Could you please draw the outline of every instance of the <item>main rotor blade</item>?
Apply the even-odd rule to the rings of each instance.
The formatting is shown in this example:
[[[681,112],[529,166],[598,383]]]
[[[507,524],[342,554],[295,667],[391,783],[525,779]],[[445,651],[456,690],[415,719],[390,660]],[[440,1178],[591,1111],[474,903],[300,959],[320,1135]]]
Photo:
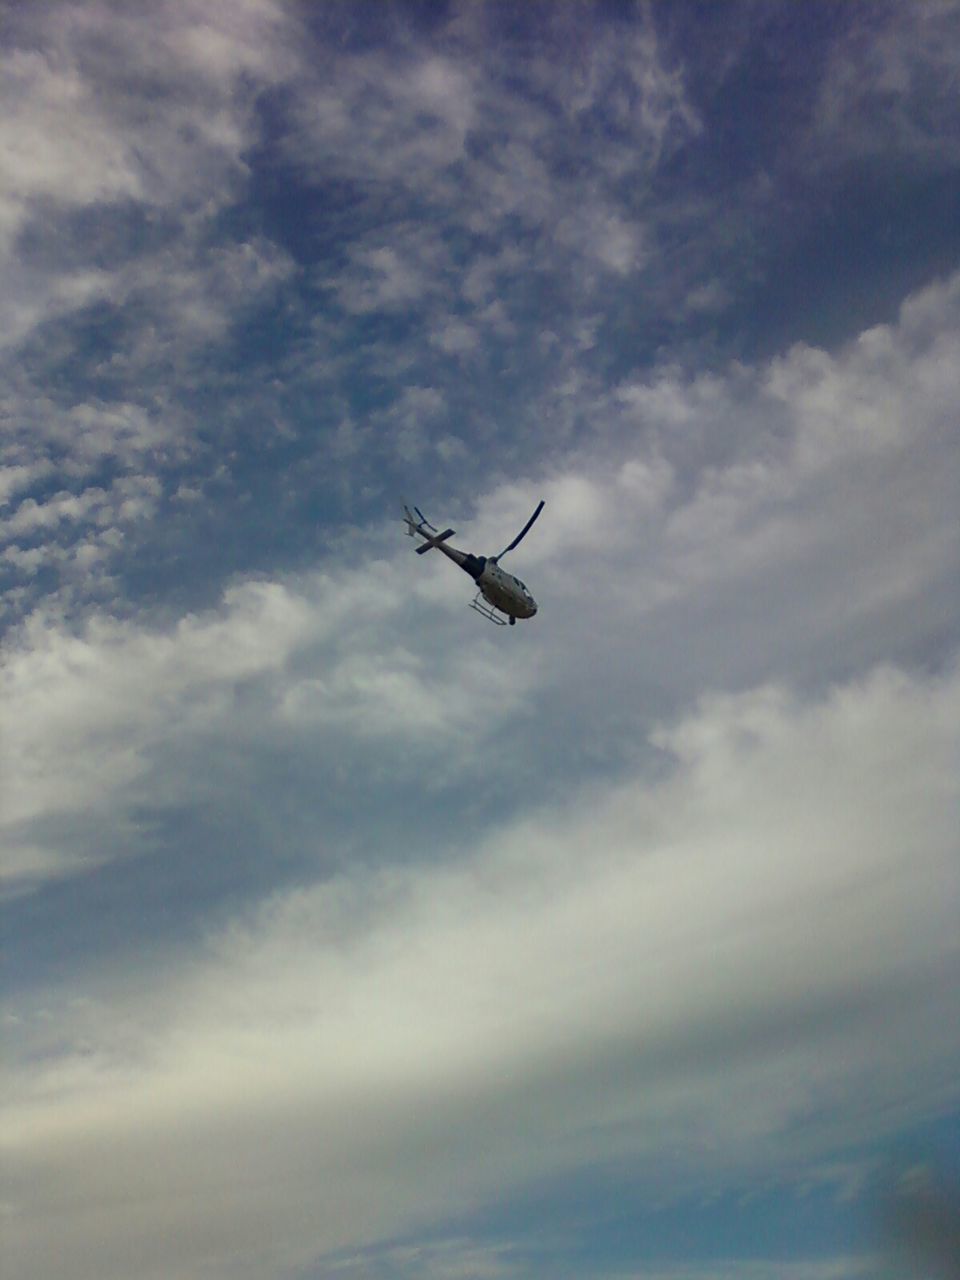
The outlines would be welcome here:
[[[521,531],[507,547],[497,556],[493,558],[496,563],[504,555],[515,548],[525,536],[540,514],[545,504],[541,499],[536,509]]]

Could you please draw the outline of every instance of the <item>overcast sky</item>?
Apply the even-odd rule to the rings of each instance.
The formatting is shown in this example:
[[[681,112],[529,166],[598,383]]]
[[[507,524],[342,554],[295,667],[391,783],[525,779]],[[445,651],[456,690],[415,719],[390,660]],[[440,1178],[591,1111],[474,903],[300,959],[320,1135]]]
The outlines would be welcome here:
[[[882,1274],[882,1197],[948,1177],[960,1145],[960,579],[960,6],[956,3],[299,3],[276,0],[54,1],[6,5],[0,36],[0,563],[3,582],[3,1101],[0,1227],[6,1280],[850,1280]],[[544,498],[543,516],[507,562],[539,600],[537,617],[500,630],[467,609],[473,583],[442,556],[414,556],[399,517],[404,496],[474,553],[498,552]]]

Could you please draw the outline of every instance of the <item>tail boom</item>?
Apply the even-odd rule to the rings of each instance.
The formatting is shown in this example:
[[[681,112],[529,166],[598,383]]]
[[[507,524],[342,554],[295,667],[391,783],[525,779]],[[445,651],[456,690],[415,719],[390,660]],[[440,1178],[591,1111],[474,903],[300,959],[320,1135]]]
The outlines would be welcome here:
[[[422,544],[416,548],[417,554],[422,555],[435,548],[475,578],[478,573],[473,566],[480,563],[476,558],[448,544],[448,539],[454,535],[455,530],[450,528],[440,531],[425,518],[419,508],[404,504],[403,509],[407,535],[422,538]]]
[[[421,555],[432,549],[437,548],[454,534],[455,530],[449,528],[442,532],[435,534],[428,534],[420,530],[421,534],[426,540],[423,544],[416,548],[416,554]]]

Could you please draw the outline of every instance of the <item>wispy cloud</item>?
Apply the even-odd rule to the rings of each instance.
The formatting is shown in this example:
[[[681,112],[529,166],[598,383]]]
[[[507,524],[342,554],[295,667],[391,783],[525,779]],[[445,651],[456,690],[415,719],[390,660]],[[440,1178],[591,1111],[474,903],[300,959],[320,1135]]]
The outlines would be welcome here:
[[[461,534],[477,551],[497,551],[527,517],[534,494],[545,496],[549,513],[522,549],[528,577],[554,618],[532,654],[499,673],[483,636],[447,655],[469,585],[447,564],[414,563],[387,529],[366,545],[374,560],[286,581],[255,581],[231,588],[221,608],[162,629],[95,616],[83,635],[57,623],[57,613],[38,613],[7,657],[7,688],[16,711],[6,743],[16,819],[33,788],[18,772],[28,761],[42,790],[37,816],[54,797],[60,810],[146,776],[156,743],[190,739],[199,714],[206,732],[238,733],[236,682],[260,689],[282,735],[285,725],[313,725],[368,740],[403,724],[407,733],[433,733],[449,752],[448,731],[502,724],[516,714],[519,689],[560,725],[575,717],[578,701],[550,693],[555,680],[593,690],[592,720],[616,753],[616,704],[645,677],[634,665],[629,636],[641,625],[652,641],[648,661],[660,669],[659,638],[678,625],[711,635],[710,653],[691,635],[683,662],[663,671],[655,707],[670,709],[703,663],[721,686],[789,672],[821,651],[825,670],[838,678],[859,661],[875,662],[928,644],[952,612],[947,584],[956,558],[950,479],[954,464],[947,423],[958,391],[957,278],[911,299],[898,326],[872,330],[836,358],[803,346],[763,367],[688,379],[667,369],[646,383],[628,382],[596,405],[602,447],[589,460],[576,450],[553,474],[499,487],[482,498],[483,519]],[[94,486],[13,505],[5,522],[12,558],[38,553],[20,571],[36,574],[49,557],[72,557],[79,571],[91,573],[126,525],[148,515],[158,500],[157,483],[134,475],[105,488]],[[430,422],[445,406],[436,390],[411,388],[381,427],[406,433],[406,449],[422,456]],[[66,725],[46,716],[85,706],[75,731],[100,743],[97,753],[77,752]],[[750,652],[725,635],[742,618],[744,593],[764,603],[750,611]],[[581,660],[594,615],[605,619],[588,650],[604,656],[584,671]],[[483,692],[490,678],[499,690],[494,703]],[[583,614],[583,583],[590,583],[590,610]]]
[[[22,252],[45,226],[60,229],[62,219],[83,208],[144,207],[160,218],[173,214],[204,221],[236,197],[247,173],[242,156],[255,137],[254,87],[280,81],[295,65],[275,6],[268,0],[249,0],[233,6],[157,5],[148,18],[107,3],[80,6],[62,5],[20,11],[11,25],[12,40],[3,56],[5,96],[0,151],[5,176],[0,222],[6,237],[3,327],[15,338],[44,316],[99,297],[110,278],[88,261],[54,277],[36,251]],[[116,254],[124,248],[122,240],[106,247]]]
[[[952,861],[958,683],[953,667],[935,679],[887,666],[827,689],[812,703],[776,683],[683,704],[704,655],[676,646],[685,610],[705,608],[713,683],[737,686],[836,644],[855,669],[903,644],[902,602],[943,579],[956,553],[944,527],[950,503],[906,457],[933,453],[952,399],[955,280],[909,301],[897,328],[869,333],[836,358],[802,348],[764,368],[711,379],[714,412],[772,415],[770,439],[726,437],[728,457],[669,462],[681,426],[700,427],[707,399],[697,383],[630,384],[615,400],[647,426],[644,450],[557,475],[544,483],[550,514],[523,554],[551,599],[553,626],[506,668],[485,633],[450,644],[462,603],[451,568],[403,554],[298,580],[238,585],[217,610],[164,632],[103,618],[75,637],[37,616],[7,666],[13,868],[27,888],[139,849],[137,807],[190,804],[205,788],[256,791],[264,759],[309,753],[318,821],[335,791],[361,805],[371,772],[429,791],[461,786],[507,803],[486,836],[453,842],[438,808],[428,857],[379,868],[370,848],[348,869],[328,818],[323,883],[282,891],[155,970],[118,982],[88,975],[78,1005],[69,985],[56,995],[56,1040],[26,1011],[8,1089],[13,1163],[41,1161],[46,1185],[78,1197],[93,1145],[115,1153],[89,1193],[109,1204],[136,1169],[145,1197],[112,1230],[119,1274],[153,1231],[157,1204],[188,1258],[212,1256],[204,1234],[231,1239],[260,1266],[299,1265],[366,1235],[389,1235],[583,1163],[628,1158],[642,1181],[649,1160],[679,1187],[810,1154],[875,1135],[877,1114],[896,1125],[950,1089],[956,879]],[[905,512],[924,511],[895,565],[870,534],[894,477]],[[753,615],[750,651],[723,642],[725,609],[759,591],[765,601],[783,577],[793,603]],[[72,1229],[52,1246],[76,1268],[104,1266],[99,1234],[80,1195]],[[489,495],[478,546],[525,517],[530,488],[510,485]],[[670,680],[651,703],[670,709],[660,725],[622,713],[656,675],[660,628],[670,637]],[[588,646],[573,606],[582,580],[605,613],[604,644]],[[578,762],[560,790],[535,782],[525,759],[552,760],[558,782],[575,725]],[[333,1178],[338,1188],[302,1232],[305,1188]],[[256,1148],[258,1173],[223,1196],[224,1178]],[[189,1116],[203,1112],[210,1157],[198,1166]],[[189,1187],[207,1225],[165,1197],[167,1186]],[[28,1208],[12,1217],[18,1248],[35,1249]],[[73,814],[71,843],[49,843],[56,813]],[[919,643],[938,627],[936,610],[911,614]],[[639,667],[627,637],[641,623],[649,655]],[[166,1132],[164,1160],[144,1173],[159,1125]],[[649,549],[635,572],[628,552],[645,530]],[[425,830],[398,802],[395,830]],[[511,818],[511,769],[527,797]],[[280,1253],[255,1252],[264,1234],[287,1241]],[[216,1186],[222,1207],[211,1224],[208,1199]],[[123,813],[122,840],[103,837]]]
[[[4,1260],[13,1275],[86,1277],[579,1276],[828,1280],[877,1271],[838,1225],[865,1210],[887,1140],[956,1105],[957,524],[960,291],[953,195],[956,4],[818,10],[741,2],[691,16],[680,6],[282,6],[270,0],[166,0],[147,9],[58,1],[11,12],[0,60],[0,563],[3,576],[4,1029]],[[414,556],[395,515],[401,493],[456,529],[458,546],[496,554],[544,497],[545,514],[508,562],[539,599],[536,619],[498,632],[466,610],[474,585],[439,555]],[[810,1237],[767,1222],[763,1242],[708,1238],[710,1222],[744,1223],[751,1204],[790,1206]],[[586,1247],[643,1201],[644,1230]]]
[[[960,7],[952,0],[917,5],[909,15],[896,6],[884,7],[878,21],[868,10],[837,45],[829,59],[812,119],[811,141],[819,163],[829,165],[852,156],[867,159],[898,157],[899,162],[925,170],[955,169],[959,158],[957,133],[950,122],[949,88],[960,72]]]

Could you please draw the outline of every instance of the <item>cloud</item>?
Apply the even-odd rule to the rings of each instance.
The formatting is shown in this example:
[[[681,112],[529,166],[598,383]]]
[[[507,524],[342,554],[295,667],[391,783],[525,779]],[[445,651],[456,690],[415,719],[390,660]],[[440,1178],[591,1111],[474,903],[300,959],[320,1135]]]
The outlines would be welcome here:
[[[4,570],[3,927],[10,946],[2,1211],[12,1273],[85,1276],[563,1274],[499,1210],[586,1180],[689,1206],[757,1184],[821,1203],[860,1195],[882,1139],[956,1101],[957,527],[960,275],[947,273],[888,308],[868,304],[870,269],[820,290],[807,273],[828,260],[828,200],[879,154],[895,156],[890,182],[943,173],[953,5],[924,9],[913,35],[896,15],[803,25],[811,54],[762,120],[742,106],[798,29],[777,10],[731,12],[731,39],[642,8],[598,19],[592,4],[523,11],[506,28],[495,6],[353,9],[170,1],[139,15],[100,0],[18,9],[2,55],[0,221],[0,568]],[[475,553],[499,552],[544,496],[545,515],[507,561],[540,601],[537,619],[499,632],[466,611],[474,585],[440,556],[414,557],[392,509],[405,492]],[[646,1275],[868,1275],[874,1259],[819,1257],[647,1266]],[[814,341],[818,310],[842,297],[844,341]],[[710,44],[705,82],[690,47]]]
[[[879,22],[872,11],[850,29],[831,51],[812,118],[811,141],[821,165],[851,158],[892,160],[933,171],[955,167],[958,158],[956,130],[952,126],[949,86],[960,71],[960,7],[953,0],[919,5],[909,17],[895,6],[882,11]]]
[[[505,664],[486,632],[465,634],[461,612],[471,585],[440,557],[413,559],[393,527],[380,529],[335,568],[232,585],[220,606],[161,626],[94,613],[77,626],[51,606],[37,612],[7,652],[6,676],[12,728],[4,740],[16,844],[43,848],[36,826],[46,812],[108,813],[123,789],[126,808],[144,801],[149,788],[168,805],[195,793],[194,771],[180,766],[216,736],[249,743],[255,772],[259,738],[269,730],[272,752],[327,751],[333,739],[370,748],[406,736],[419,750],[433,737],[441,776],[476,767],[513,796],[512,768],[527,778],[529,752],[558,778],[582,772],[584,749],[616,762],[653,715],[672,714],[695,687],[745,688],[765,679],[801,680],[815,691],[870,664],[911,654],[941,664],[954,609],[948,585],[957,557],[953,510],[954,437],[949,429],[960,367],[959,277],[910,298],[897,325],[871,329],[835,357],[802,345],[762,366],[688,378],[669,368],[619,387],[595,406],[604,444],[588,458],[574,451],[550,473],[478,494],[481,519],[464,525],[456,511],[446,511],[464,547],[495,554],[522,526],[540,495],[547,510],[512,560],[542,604],[526,646]],[[26,576],[52,561],[81,576],[105,571],[124,528],[148,515],[159,498],[155,480],[129,477],[15,505],[6,521],[10,561]],[[426,448],[424,427],[445,408],[436,388],[410,387],[385,422],[415,458]],[[510,734],[492,762],[481,757],[491,733]],[[103,835],[100,860],[116,856],[116,843]],[[550,725],[551,745],[537,738],[537,724]],[[644,635],[644,662],[635,661],[636,635]],[[73,542],[52,539],[80,524]]]
[[[447,492],[464,473],[462,452],[450,447],[451,420],[470,423],[475,475],[487,487],[611,423],[611,379],[646,412],[656,391],[688,415],[711,416],[711,379],[696,383],[659,361],[659,385],[649,372],[663,324],[709,323],[715,308],[729,309],[747,281],[722,253],[778,207],[776,195],[735,198],[721,227],[700,191],[678,199],[671,167],[683,149],[694,157],[712,126],[675,41],[644,16],[598,24],[574,7],[504,31],[488,12],[457,9],[422,26],[395,14],[361,39],[350,15],[312,14],[309,31],[287,10],[252,0],[239,6],[163,5],[136,19],[109,6],[60,5],[19,14],[9,51],[17,134],[8,140],[10,218],[17,229],[5,269],[6,397],[12,439],[1,460],[7,466],[66,464],[94,488],[108,489],[114,463],[175,493],[189,464],[188,487],[208,494],[215,467],[236,486],[234,439],[267,420],[315,456],[283,480],[294,507],[316,481],[350,506],[428,461]],[[69,553],[18,541],[5,553],[18,610],[37,600],[40,565],[56,574],[77,602],[83,590]],[[293,236],[287,249],[264,231],[279,181],[311,219],[323,217],[322,251]],[[98,555],[97,591],[153,526],[146,506],[143,519],[119,525],[113,549],[88,528],[75,531]],[[290,339],[262,378],[249,362],[250,331],[274,324],[278,308]],[[411,423],[408,396],[416,388],[430,389],[444,407]],[[364,447],[344,451],[340,425],[349,419]],[[258,149],[266,131],[280,140],[267,161]],[[314,61],[302,56],[310,33],[320,35]],[[83,156],[84,181],[70,179],[74,154]],[[23,137],[37,138],[31,162],[18,150]],[[26,495],[41,506],[49,495],[39,487]],[[373,450],[371,426],[386,437]]]
[[[193,235],[238,197],[249,172],[242,156],[256,138],[255,88],[281,81],[295,66],[276,7],[268,0],[245,0],[236,6],[156,5],[148,20],[109,3],[46,6],[19,12],[2,60],[5,91],[0,134],[0,233],[0,266],[3,281],[0,338],[6,346],[22,340],[36,324],[105,299],[119,301],[130,292],[129,279],[118,281],[110,261],[122,263],[137,242],[170,238],[170,219],[183,219]],[[98,213],[97,226],[78,237],[72,223],[87,210]]]
[[[339,303],[347,313],[361,314],[410,310],[441,287],[441,276],[452,271],[449,258],[432,233],[422,228],[411,226],[405,229],[393,228],[390,244],[378,243],[353,248],[350,253],[351,264],[326,286],[336,291]]]
[[[3,564],[15,584],[6,600],[20,613],[40,598],[39,574],[62,585],[61,604],[102,596],[130,531],[155,517],[160,489],[198,446],[195,415],[184,412],[182,398],[198,378],[207,392],[216,382],[209,364],[237,326],[273,299],[295,270],[290,256],[262,234],[224,236],[216,220],[243,195],[250,175],[245,156],[258,137],[257,97],[267,87],[284,81],[297,67],[291,19],[267,0],[245,0],[237,5],[160,4],[145,18],[108,3],[35,7],[17,12],[2,56],[6,98],[0,137],[0,232],[0,344],[5,350],[1,463],[26,496],[17,511],[5,515]],[[50,493],[48,478],[56,470],[60,484]],[[28,535],[51,534],[41,545]]]
[[[775,1280],[781,1276],[784,1280],[854,1280],[875,1275],[878,1264],[876,1257],[868,1255],[842,1255],[838,1257],[797,1261],[780,1259],[737,1258],[718,1263],[672,1266],[654,1265],[620,1274],[624,1280],[673,1280]]]
[[[141,753],[148,742],[169,733],[168,710],[171,698],[176,699],[176,713],[184,713],[190,703],[205,720],[215,712],[218,688],[229,688],[234,682],[280,667],[307,623],[306,607],[278,585],[250,583],[227,594],[223,617],[206,620],[183,618],[171,635],[132,631],[122,623],[104,618],[92,623],[85,638],[69,636],[37,615],[27,627],[19,655],[6,669],[8,704],[20,727],[3,745],[9,756],[7,820],[21,821],[34,814],[94,803],[98,794],[128,784],[148,767]],[[77,752],[79,744],[90,738],[100,741],[102,755]]]
[[[280,12],[272,0],[243,0],[235,5],[158,4],[146,16],[103,1],[86,5],[60,4],[18,14],[4,57],[5,106],[0,146],[4,176],[2,222],[9,236],[17,233],[38,201],[49,200],[66,207],[134,200],[163,207],[206,203],[219,185],[226,200],[242,172],[242,152],[249,139],[251,96],[242,84],[280,80],[295,65],[284,43]],[[149,114],[140,109],[145,88],[153,103]]]
[[[289,583],[250,581],[227,590],[221,607],[162,630],[97,615],[76,635],[53,614],[33,614],[8,656],[3,675],[10,728],[2,743],[8,886],[86,870],[94,864],[138,852],[142,843],[135,814],[145,806],[154,812],[199,799],[219,770],[198,765],[226,737],[247,745],[255,773],[266,750],[343,752],[346,744],[382,743],[390,755],[404,742],[411,769],[440,752],[449,758],[436,777],[472,758],[503,718],[517,711],[521,690],[531,677],[528,659],[503,674],[483,636],[447,655],[434,642],[421,649],[402,631],[410,615],[394,570],[381,560],[364,571],[313,574]],[[420,585],[425,597],[444,598],[435,580]],[[65,837],[59,817],[73,821],[73,833]],[[491,704],[486,691],[496,681],[499,697]],[[243,767],[232,752],[229,768]]]
[[[166,1238],[162,1268],[229,1264],[237,1275],[296,1265],[368,1237],[393,1234],[495,1194],[588,1162],[631,1159],[640,1181],[656,1168],[659,1187],[785,1161],[875,1133],[878,1115],[895,1125],[950,1087],[956,1007],[956,873],[953,861],[960,684],[956,670],[935,681],[884,669],[805,706],[777,687],[709,700],[653,737],[671,765],[659,783],[636,777],[571,793],[563,807],[531,812],[476,841],[456,861],[352,870],[275,897],[158,971],[87,979],[80,1002],[56,1004],[54,1041],[41,1024],[26,1027],[7,1084],[8,1253],[14,1272],[119,1276]]]
[[[362,206],[385,199],[402,214],[377,221],[379,236],[396,232],[402,242],[373,248],[368,263],[382,275],[380,288],[342,294],[349,310],[419,300],[426,280],[409,274],[409,255],[401,250],[405,221],[415,209],[419,223],[443,211],[442,231],[430,235],[431,250],[455,243],[459,254],[467,247],[472,264],[491,261],[486,251],[490,238],[520,223],[527,269],[550,270],[562,259],[565,271],[630,275],[643,263],[642,230],[614,194],[626,172],[653,171],[669,150],[701,129],[685,95],[681,70],[666,66],[651,24],[591,24],[582,13],[541,13],[536,39],[519,31],[508,37],[489,15],[455,11],[450,22],[437,24],[426,43],[409,38],[400,57],[396,48],[376,47],[323,60],[315,78],[303,81],[286,147],[289,161],[316,183],[348,179]],[[523,84],[512,71],[523,65]]]
[[[317,1275],[330,1278],[359,1276],[397,1280],[420,1276],[433,1280],[513,1280],[539,1273],[565,1277],[583,1273],[576,1263],[571,1266],[541,1238],[535,1246],[525,1241],[485,1244],[457,1237],[413,1245],[394,1245],[325,1260]],[[875,1257],[857,1255],[797,1262],[777,1259],[734,1258],[719,1262],[679,1265],[658,1262],[626,1269],[594,1261],[592,1274],[611,1280],[780,1280],[850,1280],[875,1274],[878,1263]]]

